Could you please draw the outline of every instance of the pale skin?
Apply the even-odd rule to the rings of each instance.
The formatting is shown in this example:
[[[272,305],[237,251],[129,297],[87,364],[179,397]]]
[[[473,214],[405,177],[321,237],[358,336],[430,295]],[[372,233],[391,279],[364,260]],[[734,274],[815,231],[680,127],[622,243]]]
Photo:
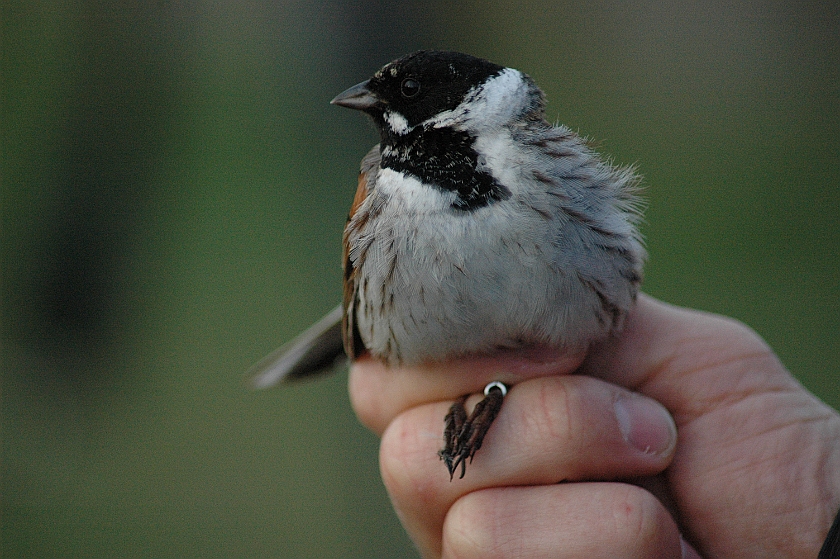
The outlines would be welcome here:
[[[518,557],[588,558],[593,557],[815,558],[840,505],[840,415],[803,388],[755,332],[731,319],[667,305],[642,294],[621,335],[597,345],[586,356],[534,350],[422,367],[390,369],[367,357],[359,360],[351,367],[350,397],[361,422],[382,437],[380,459],[382,478],[402,523],[424,558]],[[501,411],[464,478],[452,481],[436,454],[442,443],[443,419],[451,402],[464,393],[478,393],[494,379],[512,386]]]

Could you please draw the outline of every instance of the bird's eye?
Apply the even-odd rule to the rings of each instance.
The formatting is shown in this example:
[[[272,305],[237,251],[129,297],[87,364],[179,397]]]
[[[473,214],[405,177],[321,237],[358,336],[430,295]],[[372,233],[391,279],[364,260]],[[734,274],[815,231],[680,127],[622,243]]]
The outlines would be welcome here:
[[[404,97],[409,99],[415,97],[420,91],[420,83],[414,79],[410,78],[407,78],[402,81],[401,86],[401,92]]]

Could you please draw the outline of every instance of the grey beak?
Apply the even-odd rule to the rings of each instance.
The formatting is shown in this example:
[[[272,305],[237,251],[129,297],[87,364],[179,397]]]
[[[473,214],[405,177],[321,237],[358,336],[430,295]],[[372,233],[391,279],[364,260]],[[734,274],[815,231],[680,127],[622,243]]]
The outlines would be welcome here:
[[[330,103],[342,107],[364,111],[373,108],[379,101],[375,94],[368,89],[369,79],[363,82],[349,88],[335,97]]]

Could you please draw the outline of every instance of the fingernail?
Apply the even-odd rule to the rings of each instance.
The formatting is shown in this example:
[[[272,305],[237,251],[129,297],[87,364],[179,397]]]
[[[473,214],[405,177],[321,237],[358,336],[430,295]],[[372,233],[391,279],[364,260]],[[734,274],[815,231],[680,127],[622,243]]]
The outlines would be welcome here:
[[[614,405],[614,409],[621,433],[625,441],[643,453],[661,455],[668,453],[676,443],[676,427],[672,418],[666,409],[662,405],[655,401],[645,397],[630,395],[623,395],[618,398]]]
[[[703,559],[698,552],[680,536],[681,551],[682,555],[682,559]]]

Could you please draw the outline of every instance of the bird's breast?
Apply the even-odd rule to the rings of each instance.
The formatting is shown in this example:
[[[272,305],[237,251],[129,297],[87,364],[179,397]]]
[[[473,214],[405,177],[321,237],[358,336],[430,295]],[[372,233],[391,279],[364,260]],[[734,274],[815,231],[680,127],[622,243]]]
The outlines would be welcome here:
[[[351,261],[356,270],[356,324],[364,344],[373,355],[395,363],[413,363],[491,351],[497,348],[539,344],[564,345],[568,340],[563,336],[573,321],[586,328],[588,337],[597,325],[587,323],[567,308],[569,301],[575,301],[575,308],[586,308],[591,302],[573,277],[556,268],[551,222],[513,198],[467,212],[452,208],[454,194],[427,184],[411,175],[383,167],[370,194],[348,227]]]

